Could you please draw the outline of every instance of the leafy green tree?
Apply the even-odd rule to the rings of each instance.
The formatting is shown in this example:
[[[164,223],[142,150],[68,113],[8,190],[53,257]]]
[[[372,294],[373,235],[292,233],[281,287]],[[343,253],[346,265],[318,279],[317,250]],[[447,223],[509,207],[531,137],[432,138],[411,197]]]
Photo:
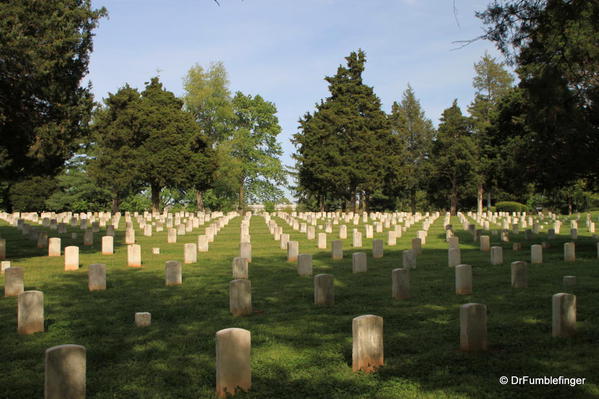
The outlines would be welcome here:
[[[526,130],[519,135],[526,134],[527,149],[529,154],[527,168],[537,174],[527,176],[542,189],[552,189],[570,185],[579,178],[587,178],[596,183],[599,177],[599,161],[595,150],[599,144],[599,83],[597,79],[599,72],[599,1],[520,0],[493,1],[485,11],[477,14],[486,26],[485,38],[494,41],[516,68],[527,105],[525,117]]]
[[[293,141],[299,151],[296,155],[299,188],[319,197],[321,210],[328,195],[332,195],[334,199],[342,199],[355,209],[358,199],[362,208],[367,210],[372,197],[383,193],[386,180],[394,181],[394,166],[400,152],[398,145],[391,133],[389,121],[381,108],[381,103],[372,88],[363,83],[362,74],[365,68],[366,57],[364,51],[360,50],[346,57],[347,67],[340,65],[335,76],[324,78],[329,84],[330,96],[324,101],[317,105],[314,114],[306,114],[300,121],[300,130],[294,137]]]
[[[109,209],[112,196],[110,191],[97,185],[87,172],[89,157],[85,155],[79,154],[68,161],[64,171],[56,177],[57,185],[57,190],[45,201],[46,209],[56,211],[66,211],[66,210],[78,212],[101,211]]]
[[[138,151],[143,142],[143,135],[139,128],[143,125],[142,99],[139,91],[126,85],[114,94],[110,93],[104,101],[104,107],[97,108],[94,114],[93,133],[93,139],[96,144],[89,164],[89,173],[98,186],[111,192],[113,213],[119,211],[121,200],[141,188],[138,169]]]
[[[32,177],[21,181],[12,185],[9,192],[9,198],[14,210],[24,212],[37,212],[44,211],[46,208],[45,200],[49,197],[57,190],[57,183],[55,177],[37,176]]]
[[[431,120],[427,118],[412,89],[408,84],[408,88],[404,91],[401,103],[393,102],[390,116],[389,116],[393,133],[399,140],[398,148],[402,148],[401,152],[403,163],[394,165],[397,169],[403,164],[402,174],[404,181],[399,187],[408,193],[410,209],[416,213],[417,197],[417,192],[425,188],[431,171],[431,164],[430,159],[435,131]]]
[[[231,161],[228,166],[231,175],[236,176],[238,189],[238,208],[243,210],[247,199],[251,201],[275,201],[283,197],[283,193],[280,187],[286,183],[286,174],[279,158],[282,154],[281,146],[277,141],[277,137],[281,130],[276,113],[276,106],[272,103],[263,99],[260,95],[252,96],[237,92],[232,101],[235,118],[233,123],[234,127],[231,138],[222,144],[231,157]]]
[[[79,83],[87,73],[92,44],[93,32],[100,18],[106,15],[106,9],[92,9],[90,0],[49,0],[45,1],[16,0],[0,2],[0,94],[0,147],[0,180],[12,183],[34,176],[54,176],[76,150],[81,139],[86,136],[93,103],[90,87],[82,88]]]
[[[477,157],[477,147],[471,132],[471,128],[468,118],[463,115],[455,99],[452,106],[443,112],[437,133],[437,138],[433,147],[434,172],[438,180],[438,184],[434,189],[446,189],[450,204],[450,211],[453,216],[457,213],[459,199],[472,190],[473,180],[476,176],[475,164]]]
[[[477,165],[477,212],[481,213],[483,209],[483,203],[484,187],[489,185],[491,182],[488,177],[491,165],[488,159],[487,154],[495,151],[495,148],[489,147],[489,141],[487,135],[487,130],[490,126],[492,113],[497,106],[500,99],[508,93],[513,84],[513,78],[509,72],[505,69],[505,64],[499,62],[486,52],[479,62],[474,64],[475,74],[473,81],[473,86],[476,90],[474,99],[469,108],[470,113],[477,145],[479,147]]]
[[[218,154],[213,159],[221,159],[218,163],[222,167],[213,171],[215,175],[211,182],[200,177],[195,188],[197,209],[204,209],[204,193],[217,182],[221,181],[226,174],[222,169],[229,165],[231,160],[227,153],[220,148],[221,143],[232,138],[234,116],[231,94],[228,87],[229,83],[225,67],[222,62],[211,63],[207,69],[195,64],[188,72],[184,80],[185,93],[183,97],[185,109],[192,113],[204,136],[209,138],[211,145]],[[234,186],[225,186],[221,184],[215,188],[219,190],[219,197],[236,195]],[[195,153],[202,153],[208,149],[198,148]]]
[[[146,85],[146,89],[141,93],[140,112],[140,125],[136,131],[142,143],[136,151],[137,159],[137,165],[140,181],[150,186],[151,192],[152,210],[157,212],[160,208],[160,191],[166,187],[184,187],[198,186],[202,180],[209,181],[212,177],[213,172],[211,160],[213,154],[201,152],[209,147],[207,140],[201,133],[191,113],[182,110],[183,101],[175,97],[173,93],[164,89],[158,78],[154,77]]]

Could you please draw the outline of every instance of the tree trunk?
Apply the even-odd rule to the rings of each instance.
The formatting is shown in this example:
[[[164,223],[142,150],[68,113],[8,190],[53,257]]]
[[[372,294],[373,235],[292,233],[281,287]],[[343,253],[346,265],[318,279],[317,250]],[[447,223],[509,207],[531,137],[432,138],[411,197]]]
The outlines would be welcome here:
[[[570,196],[568,199],[568,215],[571,216],[573,212],[573,206],[572,199]]]
[[[357,211],[357,205],[356,207],[357,201],[357,195],[356,191],[352,191],[351,196],[351,202],[352,202],[351,206],[354,213],[358,212]]]
[[[319,206],[320,212],[324,212],[325,210],[325,204],[324,195],[320,195],[319,198]]]
[[[160,212],[160,193],[161,189],[159,186],[155,185],[151,185],[151,196],[152,208],[152,212]]]
[[[484,191],[482,183],[479,183],[477,187],[477,212],[478,214],[482,214],[483,210],[483,197]]]
[[[368,213],[369,211],[369,196],[366,194],[364,194],[363,202],[364,210],[364,211]]]
[[[457,208],[458,200],[457,189],[453,186],[450,195],[450,213],[452,216],[456,216],[457,212]]]
[[[204,211],[203,191],[197,190],[196,191],[195,195],[196,209],[198,211]]]
[[[415,214],[416,212],[416,189],[414,188],[413,187],[410,191],[410,196],[411,210],[412,214]]]
[[[120,208],[120,198],[116,197],[113,197],[112,202],[112,212],[113,214],[119,212]]]
[[[489,192],[487,192],[487,207],[490,212],[491,209],[491,193]]]

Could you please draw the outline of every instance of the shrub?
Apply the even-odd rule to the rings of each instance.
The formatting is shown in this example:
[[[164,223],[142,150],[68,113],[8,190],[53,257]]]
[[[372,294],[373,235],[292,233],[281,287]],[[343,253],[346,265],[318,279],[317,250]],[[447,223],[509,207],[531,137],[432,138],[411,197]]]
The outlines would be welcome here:
[[[496,211],[513,212],[520,212],[527,211],[528,207],[524,204],[514,201],[502,201],[504,202],[499,202],[495,204]]]

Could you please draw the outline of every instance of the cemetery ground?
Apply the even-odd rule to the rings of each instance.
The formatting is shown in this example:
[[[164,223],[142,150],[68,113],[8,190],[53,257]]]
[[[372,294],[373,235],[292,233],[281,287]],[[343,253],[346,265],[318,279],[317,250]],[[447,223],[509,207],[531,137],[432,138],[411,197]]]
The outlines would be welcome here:
[[[473,294],[456,296],[454,270],[448,266],[448,246],[441,216],[431,227],[416,268],[410,271],[411,298],[399,301],[391,297],[391,270],[402,266],[402,250],[409,249],[420,223],[413,224],[392,247],[387,245],[385,233],[374,233],[374,238],[384,238],[384,258],[372,259],[372,239],[364,238],[362,248],[351,248],[352,223],[348,223],[348,239],[343,240],[344,259],[331,260],[331,240],[337,239],[339,225],[334,225],[325,249],[317,249],[317,240],[310,240],[277,217],[272,218],[299,243],[299,253],[313,254],[314,274],[333,273],[335,280],[335,305],[314,306],[312,277],[299,277],[296,264],[289,262],[261,216],[251,217],[252,260],[249,267],[254,314],[236,318],[229,313],[229,287],[232,259],[239,255],[240,217],[233,218],[217,235],[208,252],[199,253],[197,263],[183,265],[183,285],[165,287],[165,261],[183,261],[183,244],[195,242],[206,226],[177,237],[177,242],[168,244],[166,230],[146,238],[136,223],[136,242],[142,246],[142,268],[128,268],[123,219],[115,235],[115,255],[100,255],[102,229],[94,235],[93,247],[84,247],[82,230],[69,226],[66,235],[47,230],[50,237],[62,237],[63,256],[51,257],[14,227],[0,221],[0,236],[7,241],[7,259],[24,270],[25,290],[41,290],[44,294],[45,332],[28,335],[17,335],[17,299],[0,297],[0,398],[42,398],[44,387],[44,350],[59,344],[80,344],[87,349],[87,398],[213,398],[215,390],[215,332],[233,326],[251,331],[252,388],[236,397],[252,398],[599,398],[599,264],[596,241],[581,227],[576,244],[576,263],[563,261],[563,243],[570,241],[568,225],[554,240],[547,240],[546,229],[525,241],[524,232],[510,235],[510,242],[500,242],[500,235],[491,235],[491,245],[503,246],[503,265],[490,265],[489,252],[483,252],[454,216],[451,221],[460,240],[462,263],[472,265]],[[352,372],[352,318],[370,313],[384,318],[384,366],[374,373]],[[488,306],[488,351],[476,353],[459,351],[459,305],[472,302]],[[552,338],[552,296],[562,291],[577,295],[576,336],[569,338]],[[500,376],[558,376],[586,378],[585,385],[501,385]],[[107,266],[107,290],[88,292],[88,267],[97,262]],[[528,261],[528,288],[510,288],[510,263],[519,260]],[[64,246],[80,246],[80,270],[64,272]],[[368,272],[352,273],[352,252],[367,252]],[[543,250],[543,264],[530,264],[530,245],[548,241],[551,247]],[[143,328],[134,326],[135,312],[151,312],[151,326]],[[563,287],[562,278],[573,274],[577,279],[575,287]],[[522,251],[513,251],[512,242],[522,242]],[[160,255],[152,255],[152,247],[160,247]]]

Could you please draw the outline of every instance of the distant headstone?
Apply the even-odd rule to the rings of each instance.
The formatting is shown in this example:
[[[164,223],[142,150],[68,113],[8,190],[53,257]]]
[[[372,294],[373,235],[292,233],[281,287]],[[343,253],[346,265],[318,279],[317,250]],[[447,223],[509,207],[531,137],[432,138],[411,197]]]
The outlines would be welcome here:
[[[106,264],[93,264],[89,266],[88,273],[88,287],[89,291],[106,290]]]
[[[248,270],[248,262],[246,258],[238,257],[234,257],[232,264],[232,275],[233,279],[248,279],[249,275]]]
[[[66,246],[65,249],[65,271],[78,270],[79,268],[79,247],[75,246]]]
[[[352,256],[352,272],[354,273],[367,272],[367,258],[366,253],[360,252],[355,252]]]
[[[251,283],[249,279],[237,279],[231,281],[229,285],[229,297],[230,313],[235,316],[241,316],[252,314]]]
[[[147,312],[136,312],[135,315],[135,325],[138,327],[147,327],[151,325],[151,313]]]
[[[511,263],[511,284],[512,288],[528,288],[527,270],[527,266],[526,262],[520,261],[516,261]]]
[[[334,279],[333,275],[329,274],[319,274],[314,277],[314,303],[317,305],[334,305]]]
[[[18,325],[17,330],[19,334],[26,335],[38,332],[44,332],[44,299],[42,291],[24,291],[18,295]]]
[[[298,257],[298,261],[297,270],[299,275],[302,276],[311,276],[313,271],[312,259],[312,255],[310,254],[299,254]]]
[[[392,297],[395,299],[406,299],[410,298],[410,273],[408,268],[397,268],[392,270]]]
[[[182,266],[180,262],[172,260],[165,262],[165,286],[171,286],[182,285]]]

